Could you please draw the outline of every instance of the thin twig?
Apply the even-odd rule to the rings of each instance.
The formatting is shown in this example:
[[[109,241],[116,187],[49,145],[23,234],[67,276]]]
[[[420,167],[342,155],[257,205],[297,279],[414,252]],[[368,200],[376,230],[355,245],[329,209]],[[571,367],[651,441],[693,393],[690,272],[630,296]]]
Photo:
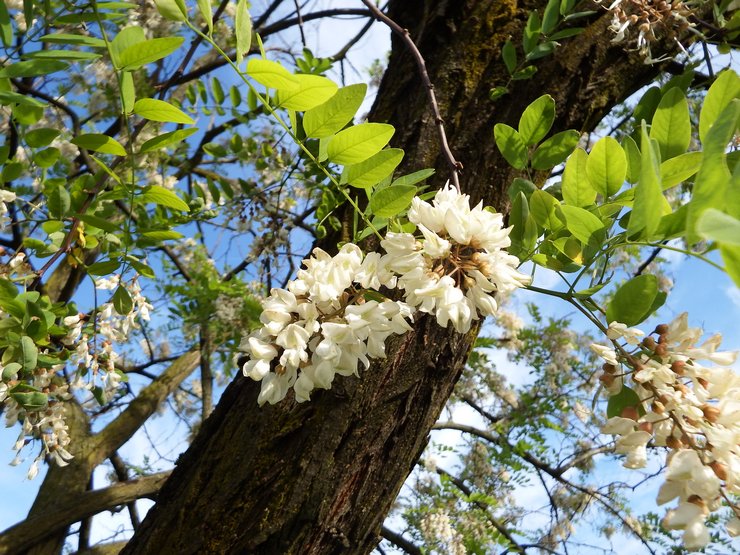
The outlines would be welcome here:
[[[434,87],[429,77],[424,59],[415,43],[411,38],[408,30],[402,27],[386,15],[370,0],[361,0],[370,10],[375,18],[385,24],[403,40],[415,59],[421,78],[426,89],[430,105],[433,112],[440,140],[442,151],[450,167],[452,181],[459,193],[460,191],[459,174],[462,169],[462,164],[456,160],[449,146],[444,127],[444,121],[441,115],[434,91]]]

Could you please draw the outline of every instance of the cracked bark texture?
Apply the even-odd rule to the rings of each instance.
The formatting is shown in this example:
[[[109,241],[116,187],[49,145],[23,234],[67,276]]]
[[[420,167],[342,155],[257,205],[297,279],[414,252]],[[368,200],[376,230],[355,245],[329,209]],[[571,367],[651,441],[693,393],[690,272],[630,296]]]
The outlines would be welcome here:
[[[127,554],[208,553],[320,554],[367,553],[377,544],[382,521],[427,441],[428,434],[458,380],[477,329],[464,336],[441,328],[428,318],[421,317],[410,334],[388,341],[389,359],[376,363],[358,379],[337,377],[332,390],[315,392],[310,403],[296,404],[290,397],[275,406],[257,407],[258,384],[238,376],[230,386],[161,491],[157,503],[123,552]],[[552,131],[592,129],[611,107],[654,77],[659,70],[609,43],[609,16],[601,12],[578,24],[587,26],[579,37],[564,40],[554,55],[535,62],[538,70],[532,79],[513,82],[510,94],[491,102],[488,90],[509,80],[499,54],[508,37],[520,45],[522,28],[531,9],[544,7],[545,1],[487,0],[390,0],[389,15],[410,31],[426,60],[446,124],[452,150],[465,167],[461,180],[463,191],[506,212],[506,187],[519,173],[509,167],[497,151],[491,134],[494,123],[503,122],[515,126],[523,109],[541,94],[550,93],[556,101],[557,115]],[[447,176],[433,121],[415,66],[399,40],[394,39],[391,57],[370,120],[391,122],[398,130],[392,144],[407,151],[403,170],[436,167],[435,186],[441,186]]]

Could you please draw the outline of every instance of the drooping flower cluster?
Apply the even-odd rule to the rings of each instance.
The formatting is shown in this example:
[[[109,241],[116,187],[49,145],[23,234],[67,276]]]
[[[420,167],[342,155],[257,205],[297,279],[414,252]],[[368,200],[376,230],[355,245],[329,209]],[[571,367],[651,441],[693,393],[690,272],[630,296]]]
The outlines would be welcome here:
[[[305,402],[314,388],[330,388],[335,375],[357,375],[360,361],[367,368],[370,358],[385,358],[385,339],[392,334],[401,334],[410,329],[409,323],[415,310],[433,315],[442,327],[452,324],[456,332],[467,332],[475,319],[496,313],[497,305],[492,294],[509,292],[528,282],[529,277],[515,270],[520,260],[502,250],[510,244],[509,229],[504,229],[501,215],[484,209],[481,204],[471,209],[468,197],[448,186],[438,192],[432,204],[414,198],[408,217],[419,229],[421,238],[409,233],[388,233],[380,243],[386,254],[371,252],[366,255],[354,244],[345,244],[334,258],[318,248],[286,289],[273,289],[261,315],[263,327],[244,338],[240,347],[251,359],[243,366],[243,374],[263,382],[258,402],[276,403],[284,398],[290,388],[294,388],[296,400]],[[380,290],[397,290],[403,301],[393,301],[380,294]]]
[[[611,41],[617,43],[625,42],[629,43],[634,42],[636,48],[645,59],[645,63],[656,63],[664,60],[668,57],[652,58],[651,47],[657,40],[665,38],[671,39],[676,42],[681,51],[686,51],[678,40],[678,36],[692,26],[689,20],[691,10],[680,0],[606,0],[610,3],[607,9],[612,13],[612,23],[610,28],[616,35]]]
[[[289,389],[293,387],[297,401],[307,401],[313,388],[330,388],[336,374],[347,376],[358,375],[358,364],[369,367],[369,358],[385,357],[385,339],[392,334],[401,334],[408,330],[412,311],[406,303],[387,300],[381,302],[365,297],[367,284],[378,276],[373,267],[375,262],[373,257],[364,257],[358,246],[348,243],[333,257],[317,247],[310,259],[304,261],[305,269],[298,271],[298,279],[291,281],[285,289],[273,289],[260,317],[263,327],[243,339],[240,349],[248,353],[251,359],[243,366],[244,375],[263,382],[258,402],[274,404],[285,397]]]
[[[601,432],[617,435],[616,452],[627,455],[623,466],[640,469],[646,465],[646,448],[648,444],[668,447],[666,480],[659,492],[657,502],[663,504],[678,498],[678,506],[668,512],[664,522],[665,527],[684,531],[683,542],[688,549],[704,547],[710,538],[704,521],[710,512],[718,509],[729,494],[740,495],[740,376],[728,366],[735,362],[737,353],[718,352],[722,336],[715,335],[698,346],[703,330],[688,327],[686,312],[671,323],[658,326],[653,334],[644,337],[643,332],[614,322],[609,327],[609,339],[627,341],[616,350],[596,345],[592,347],[606,362],[601,380],[612,395],[621,392],[623,379],[631,375],[631,387],[640,401],[633,406],[625,406],[621,415],[610,418]],[[740,534],[740,510],[732,505],[735,516],[727,526],[731,535]]]

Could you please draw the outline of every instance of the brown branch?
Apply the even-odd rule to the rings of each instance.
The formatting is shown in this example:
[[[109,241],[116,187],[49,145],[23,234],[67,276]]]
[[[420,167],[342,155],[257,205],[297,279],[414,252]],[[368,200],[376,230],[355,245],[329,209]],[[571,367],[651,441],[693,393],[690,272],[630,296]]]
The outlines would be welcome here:
[[[418,547],[410,541],[403,537],[401,534],[390,529],[385,526],[381,527],[381,536],[405,552],[410,555],[422,555],[424,552]]]
[[[458,192],[460,192],[459,173],[462,169],[462,164],[456,160],[450,148],[444,127],[444,121],[441,115],[434,90],[434,86],[431,81],[427,70],[425,61],[417,46],[411,38],[408,29],[403,28],[385,14],[370,0],[361,0],[370,10],[376,19],[384,23],[401,38],[415,59],[420,75],[426,90],[429,103],[433,112],[442,150],[450,169],[452,181]]]
[[[200,362],[200,351],[193,350],[185,353],[174,362],[154,381],[142,390],[134,400],[130,402],[126,409],[122,412],[102,430],[92,438],[92,445],[88,457],[93,461],[95,466],[107,458],[130,438],[157,409],[160,405],[175,388],[197,368]]]
[[[124,461],[117,451],[115,452],[108,458],[112,465],[118,481],[122,483],[129,480],[128,470]],[[135,502],[133,501],[126,504],[129,514],[133,530],[136,530],[140,524],[140,517]]]
[[[0,536],[0,555],[6,555],[23,552],[41,541],[73,523],[92,516],[105,510],[143,498],[154,498],[171,472],[167,471],[110,486],[106,488],[84,492],[60,505],[56,505],[50,511],[25,520],[5,530]]]

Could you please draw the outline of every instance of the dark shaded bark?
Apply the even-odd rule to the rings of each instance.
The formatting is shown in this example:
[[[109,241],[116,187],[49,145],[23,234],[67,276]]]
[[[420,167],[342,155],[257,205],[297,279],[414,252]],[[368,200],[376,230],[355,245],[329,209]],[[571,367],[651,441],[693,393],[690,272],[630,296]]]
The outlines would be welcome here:
[[[257,407],[258,384],[239,376],[231,385],[162,490],[158,502],[123,552],[129,554],[203,553],[328,554],[369,552],[377,543],[382,522],[405,479],[426,444],[427,436],[459,377],[476,332],[462,335],[438,327],[430,318],[421,317],[410,334],[388,341],[389,358],[364,371],[360,379],[338,377],[332,390],[316,392],[310,403],[297,404],[290,397],[276,406]],[[591,129],[612,106],[656,75],[657,69],[609,44],[608,15],[594,16],[581,36],[565,41],[554,55],[537,62],[538,72],[531,80],[514,82],[511,93],[492,103],[487,92],[509,80],[500,57],[501,46],[510,35],[518,45],[529,9],[543,6],[545,2],[505,0],[391,1],[390,15],[410,31],[425,57],[447,124],[447,132],[455,155],[466,166],[461,179],[464,192],[506,211],[506,187],[517,174],[501,159],[492,139],[493,124],[501,121],[515,126],[525,105],[546,92],[556,99],[557,115],[553,133],[568,128]],[[396,41],[371,120],[391,122],[398,131],[392,143],[407,150],[406,170],[432,166],[438,169],[437,187],[444,181],[446,163],[439,153],[436,129],[411,58]]]

